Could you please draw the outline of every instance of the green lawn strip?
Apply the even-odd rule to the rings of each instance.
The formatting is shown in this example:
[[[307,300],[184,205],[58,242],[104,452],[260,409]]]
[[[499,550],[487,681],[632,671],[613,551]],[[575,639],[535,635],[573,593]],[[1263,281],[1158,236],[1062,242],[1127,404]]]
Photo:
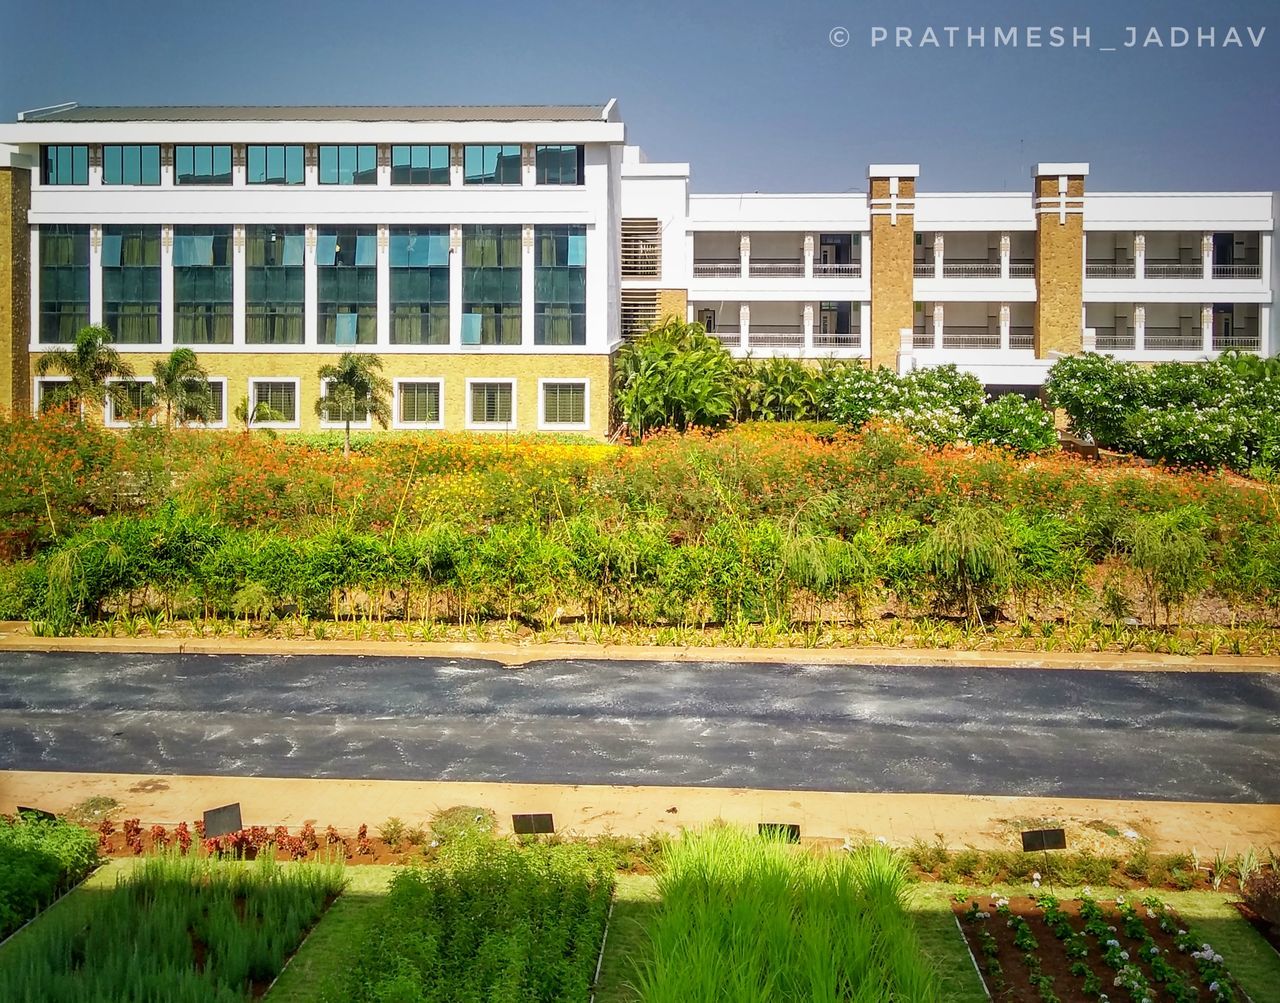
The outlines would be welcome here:
[[[635,1003],[639,998],[632,986],[635,964],[648,956],[651,947],[644,925],[659,901],[655,878],[647,875],[618,874],[612,916],[609,923],[601,974],[595,995],[596,1003]]]
[[[936,884],[913,885],[907,908],[914,922],[921,946],[936,970],[942,998],[950,1003],[987,1003],[988,998],[954,917],[951,907],[951,891]]]
[[[385,897],[391,877],[399,868],[393,865],[363,865],[347,868],[348,886],[313,929],[265,998],[273,1003],[315,1003],[341,999],[343,995],[341,980],[348,970],[352,946],[361,942],[372,908]]]
[[[1280,1003],[1280,956],[1250,925],[1230,903],[1231,897],[1221,892],[1120,889],[1092,886],[1093,897],[1103,900],[1121,896],[1132,902],[1139,902],[1143,897],[1154,895],[1174,909],[1194,932],[1224,957],[1228,971],[1254,1003]],[[1007,896],[1024,896],[1034,891],[1028,884],[1012,885],[968,886],[938,883],[920,885],[942,901],[948,902],[954,893],[981,897],[992,891]],[[1078,898],[1083,886],[1057,886],[1051,889],[1046,886],[1041,890],[1050,892],[1063,900]]]

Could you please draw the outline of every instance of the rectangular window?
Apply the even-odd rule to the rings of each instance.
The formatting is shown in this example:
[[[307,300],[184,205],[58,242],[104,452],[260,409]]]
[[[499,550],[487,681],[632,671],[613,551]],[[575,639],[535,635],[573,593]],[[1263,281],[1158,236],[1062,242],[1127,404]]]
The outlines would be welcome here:
[[[463,227],[463,326],[461,342],[465,345],[521,345],[522,275],[521,271],[522,229],[519,225],[474,225]]]
[[[155,405],[154,384],[149,380],[132,380],[128,381],[110,381],[114,389],[112,393],[107,397],[105,418],[108,425],[120,425],[138,421],[144,417],[146,412]]]
[[[246,225],[246,344],[303,344],[305,319],[305,232],[303,226]]]
[[[517,145],[468,145],[464,147],[464,183],[471,185],[521,185],[521,147]]]
[[[174,343],[179,344],[228,344],[232,343],[233,325],[232,228],[228,225],[209,226],[175,226],[173,240],[174,289]]]
[[[449,341],[449,227],[393,227],[390,231],[391,344],[447,345]]]
[[[42,164],[41,177],[43,185],[88,185],[88,145],[50,145],[42,147]]]
[[[344,427],[348,419],[347,408],[341,402],[335,401],[330,405],[331,410],[324,411],[321,415],[321,427]],[[353,426],[371,427],[371,419],[369,411],[369,400],[367,395],[355,400],[351,408],[349,417]],[[328,398],[333,381],[326,379],[321,381],[321,395],[322,399]]]
[[[584,147],[580,145],[540,145],[535,148],[535,179],[537,185],[580,185],[584,183]]]
[[[542,421],[545,426],[561,425],[586,426],[586,402],[587,390],[585,382],[580,381],[564,382],[549,382],[542,383],[543,406]]]
[[[445,145],[392,145],[391,150],[391,184],[396,185],[446,185],[450,184],[449,159],[449,147]]]
[[[513,420],[513,384],[509,381],[484,382],[476,381],[469,384],[469,402],[470,408],[469,423],[473,425],[503,424],[510,425]]]
[[[535,345],[586,345],[585,276],[586,254],[586,231],[583,225],[535,227]]]
[[[246,156],[246,180],[248,184],[289,185],[301,185],[305,183],[304,151],[303,145],[248,145]]]
[[[404,381],[398,383],[398,397],[397,414],[399,425],[438,425],[442,422],[441,405],[441,385],[439,381]]]
[[[37,412],[41,413],[58,408],[65,408],[72,411],[77,410],[77,402],[69,396],[71,381],[67,379],[42,377],[37,379],[36,386],[36,406]]]
[[[321,227],[317,235],[318,307],[318,343],[329,345],[373,345],[377,339],[377,236],[375,227]]]
[[[181,417],[183,423],[213,426],[225,426],[226,414],[226,379],[221,377],[208,379],[210,409],[205,415],[193,408],[185,410]]]
[[[103,185],[156,186],[160,184],[160,147],[156,145],[104,145],[103,150]]]
[[[39,227],[39,341],[43,343],[65,344],[73,342],[78,331],[89,323],[89,227],[60,224],[47,225]]]
[[[174,180],[176,185],[230,185],[232,181],[232,149],[230,145],[175,145],[174,150]]]
[[[298,409],[297,404],[298,384],[293,380],[252,380],[250,387],[250,406],[251,414],[257,414],[260,407],[271,412],[271,417],[255,418],[254,424],[295,424],[298,420]]]
[[[111,331],[114,342],[127,344],[158,344],[161,339],[160,311],[161,307],[160,227],[128,224],[104,226],[102,242],[103,305],[105,326]]]
[[[377,145],[320,145],[319,150],[319,183],[325,185],[375,185],[377,181]]]

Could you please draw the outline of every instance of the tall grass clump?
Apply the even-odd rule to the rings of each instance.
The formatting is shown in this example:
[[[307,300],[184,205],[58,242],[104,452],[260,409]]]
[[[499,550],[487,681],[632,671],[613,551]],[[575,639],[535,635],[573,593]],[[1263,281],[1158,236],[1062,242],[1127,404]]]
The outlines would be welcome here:
[[[925,959],[906,909],[907,879],[905,861],[883,846],[864,846],[850,853],[812,854],[775,838],[759,837],[731,827],[716,827],[689,834],[665,847],[658,883],[661,902],[646,930],[653,946],[649,957],[638,963],[634,983],[642,1003],[836,1003],[842,1001],[933,1003],[941,999],[934,973]]]
[[[82,889],[13,940],[0,955],[0,999],[13,1003],[235,1003],[262,993],[344,883],[341,863],[278,864],[265,855],[250,863],[168,854],[144,859],[110,891]]]

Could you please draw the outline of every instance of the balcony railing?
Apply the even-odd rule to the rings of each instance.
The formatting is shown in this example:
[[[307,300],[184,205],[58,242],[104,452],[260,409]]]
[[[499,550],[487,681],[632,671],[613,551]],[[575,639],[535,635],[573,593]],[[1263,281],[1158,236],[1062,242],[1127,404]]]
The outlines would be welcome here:
[[[1231,264],[1229,265],[1212,265],[1212,278],[1258,279],[1261,275],[1260,264]]]
[[[843,263],[825,263],[815,262],[813,266],[813,273],[815,277],[837,277],[856,278],[861,276],[861,262]]]
[[[975,262],[951,261],[944,259],[943,264],[943,276],[950,278],[999,278],[1001,273],[1001,266],[999,262]]]
[[[935,273],[934,263],[930,262],[915,262],[914,267],[913,274],[915,278],[932,278]]]
[[[861,347],[861,336],[859,332],[841,333],[823,333],[815,332],[813,336],[813,343],[815,350],[855,350]]]
[[[804,262],[797,260],[785,260],[751,259],[750,264],[750,276],[755,277],[804,277]]]
[[[753,350],[759,348],[780,349],[802,349],[804,342],[804,325],[752,324],[748,336],[748,347]]]
[[[1085,278],[1110,279],[1135,278],[1135,263],[1111,262],[1090,262],[1086,264]]]
[[[999,331],[993,331],[985,327],[968,327],[955,326],[943,328],[942,348],[947,349],[1000,349],[1000,338]]]
[[[1009,274],[1010,278],[1034,278],[1034,262],[1030,261],[1011,261],[1009,267]]]
[[[1215,351],[1223,351],[1232,349],[1250,351],[1261,351],[1260,331],[1251,332],[1241,330],[1226,334],[1215,332],[1213,338],[1212,346]]]
[[[707,332],[708,336],[717,340],[727,348],[734,348],[739,346],[741,338],[740,328],[736,327],[719,326],[714,330]]]
[[[1134,332],[1125,328],[1105,327],[1095,327],[1096,345],[1097,350],[1102,352],[1117,351],[1129,351],[1134,349],[1136,344]]]
[[[1203,277],[1203,264],[1147,262],[1145,266],[1145,277],[1151,279],[1194,279]]]
[[[695,260],[693,267],[693,275],[697,277],[718,278],[736,278],[741,277],[741,259],[705,259],[703,260]]]
[[[1010,348],[1016,350],[1030,350],[1034,348],[1034,332],[1032,327],[1019,326],[1021,327],[1010,327],[1009,342]]]
[[[1144,331],[1144,346],[1146,350],[1169,351],[1203,351],[1203,335],[1198,327],[1190,331],[1175,327],[1155,327],[1147,326]]]
[[[933,328],[923,329],[918,327],[913,330],[913,335],[912,344],[914,349],[928,349],[933,347],[934,343]]]

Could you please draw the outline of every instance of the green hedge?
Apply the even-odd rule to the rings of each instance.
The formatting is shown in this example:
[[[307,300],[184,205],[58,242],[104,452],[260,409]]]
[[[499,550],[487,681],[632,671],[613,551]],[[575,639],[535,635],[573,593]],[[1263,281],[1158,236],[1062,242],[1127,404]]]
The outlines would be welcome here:
[[[5,937],[50,903],[61,893],[84,878],[98,863],[98,840],[96,835],[81,827],[59,820],[40,820],[28,815],[14,818],[0,816],[0,940]]]

